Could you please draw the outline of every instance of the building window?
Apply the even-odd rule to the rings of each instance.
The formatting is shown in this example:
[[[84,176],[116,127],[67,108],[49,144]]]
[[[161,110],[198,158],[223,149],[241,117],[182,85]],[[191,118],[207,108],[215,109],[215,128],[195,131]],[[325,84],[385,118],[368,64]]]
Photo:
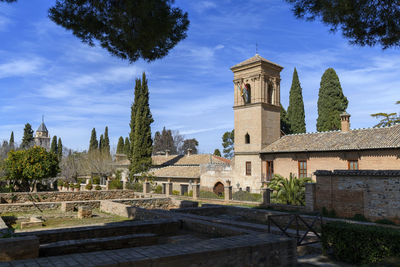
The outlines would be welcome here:
[[[246,132],[245,139],[245,144],[250,144],[250,135],[247,133]]]
[[[274,172],[274,168],[273,161],[267,161],[266,166],[266,176],[267,180],[271,180],[273,177]]]
[[[246,164],[246,175],[250,176],[251,174],[251,162],[247,161]]]
[[[348,160],[348,170],[358,170],[359,168],[358,164],[358,160]]]
[[[307,161],[303,160],[299,160],[298,163],[298,177],[301,178],[307,177]]]

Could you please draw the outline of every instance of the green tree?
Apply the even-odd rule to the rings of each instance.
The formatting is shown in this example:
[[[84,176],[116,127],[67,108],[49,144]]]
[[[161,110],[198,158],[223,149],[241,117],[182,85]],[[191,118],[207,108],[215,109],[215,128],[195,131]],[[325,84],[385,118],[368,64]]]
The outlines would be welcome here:
[[[381,120],[380,121],[377,125],[373,126],[375,127],[388,127],[400,122],[400,112],[397,116],[397,113],[385,113],[379,112],[381,113],[377,113],[371,114],[371,116]],[[400,104],[400,101],[396,101],[396,104]]]
[[[282,105],[283,104],[280,104],[281,108],[280,113],[280,119],[281,133],[282,131],[285,135],[288,134],[292,134],[291,126],[289,120],[287,116],[287,112],[286,111]]]
[[[104,150],[104,138],[102,133],[100,136],[99,142],[99,146],[98,148],[100,152],[103,152]]]
[[[153,152],[154,154],[158,152],[164,152],[168,149],[171,154],[177,154],[177,149],[174,143],[173,135],[171,130],[164,127],[161,133],[157,131],[155,134],[153,148]]]
[[[91,133],[91,137],[89,147],[89,153],[92,152],[97,151],[99,146],[97,139],[96,132],[95,128],[93,128]]]
[[[221,153],[219,149],[215,149],[213,155],[221,157]]]
[[[14,132],[12,131],[9,141],[9,145],[11,149],[14,149],[15,147],[14,136]]]
[[[63,147],[62,143],[61,138],[58,138],[57,150],[58,160],[61,161],[62,159],[63,151]]]
[[[287,117],[290,124],[291,129],[292,133],[305,133],[306,131],[305,116],[303,99],[302,92],[302,88],[301,88],[296,68],[295,67],[293,74],[292,84],[291,86],[289,100],[289,104],[287,112]]]
[[[131,145],[128,137],[125,138],[124,152],[128,157],[129,159],[131,149]]]
[[[91,46],[98,45],[108,50],[111,55],[134,62],[140,58],[148,61],[152,61],[166,56],[173,47],[187,36],[187,32],[189,24],[188,15],[178,8],[172,6],[174,0],[141,0],[119,1],[99,0],[95,1],[89,0],[57,0],[54,6],[49,9],[48,13],[51,20],[57,24],[70,31],[83,42]],[[0,0],[0,2],[14,2],[17,0]]]
[[[20,191],[30,191],[30,187],[33,190],[36,186],[37,182],[48,178],[55,177],[59,171],[58,161],[57,157],[54,153],[48,152],[42,147],[35,146],[26,150],[15,151],[11,151],[5,161],[5,169],[7,178],[11,184],[11,188],[16,188]]]
[[[289,180],[279,175],[275,175],[269,184],[268,187],[273,190],[272,198],[279,203],[291,205],[305,205],[305,184],[311,182],[311,178],[306,177],[304,178],[297,178],[291,174],[290,175]]]
[[[108,131],[108,126],[105,127],[104,138],[104,154],[105,152],[107,156],[111,156],[110,153],[110,143]]]
[[[124,152],[124,140],[122,136],[120,136],[118,141],[116,153],[119,154],[123,154]]]
[[[51,144],[50,151],[51,152],[55,154],[59,153],[58,152],[57,141],[57,136],[53,136]]]
[[[194,138],[192,139],[188,139],[184,140],[182,147],[182,149],[186,154],[188,150],[191,149],[191,154],[197,154],[198,152],[197,146],[199,145],[198,141]]]
[[[230,131],[232,132],[225,132],[222,137],[222,139],[223,153],[225,158],[232,158],[234,155],[234,130]]]
[[[137,106],[136,107],[134,129],[134,138],[130,141],[133,143],[133,147],[131,143],[132,151],[132,158],[130,166],[130,173],[131,177],[135,174],[145,172],[151,167],[152,163],[152,146],[151,123],[153,123],[153,120],[149,104],[149,97],[148,82],[145,73],[143,73],[141,83],[138,99],[138,102],[133,104]],[[136,97],[136,88],[135,90],[135,99]]]
[[[130,130],[128,142],[129,143],[125,142],[126,149],[125,149],[129,160],[132,162],[132,154],[134,150],[134,146],[135,142],[134,143],[135,137],[135,125],[137,113],[137,108],[139,104],[139,97],[141,96],[142,92],[142,88],[140,79],[137,78],[135,81],[134,96],[134,101],[131,106],[131,107]],[[126,145],[129,144],[129,147]]]
[[[324,131],[337,130],[341,129],[340,114],[346,111],[348,104],[348,100],[344,95],[342,90],[338,76],[333,68],[328,68],[324,73],[321,79],[320,87],[319,91],[318,108],[317,131],[321,132]]]
[[[400,6],[398,0],[377,1],[355,0],[301,0],[285,0],[293,5],[292,10],[297,18],[303,18],[310,20],[321,19],[324,24],[328,25],[333,32],[340,28],[343,35],[350,40],[350,43],[362,46],[373,46],[377,44],[381,45],[385,49],[391,47],[396,47],[400,46],[399,22],[400,12]]]
[[[33,145],[34,140],[32,127],[31,126],[28,122],[27,124],[25,124],[23,137],[22,140],[21,147],[24,149],[28,148]]]

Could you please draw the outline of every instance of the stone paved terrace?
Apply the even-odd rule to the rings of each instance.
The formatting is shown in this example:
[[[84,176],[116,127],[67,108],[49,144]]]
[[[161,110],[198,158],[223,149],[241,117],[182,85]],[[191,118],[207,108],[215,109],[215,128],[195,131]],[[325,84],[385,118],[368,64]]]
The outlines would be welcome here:
[[[296,245],[294,240],[288,238],[267,234],[250,234],[221,238],[217,238],[200,241],[195,243],[171,244],[122,249],[88,253],[72,254],[64,256],[58,256],[0,263],[0,266],[125,266],[236,266],[296,266],[297,262],[296,255]]]

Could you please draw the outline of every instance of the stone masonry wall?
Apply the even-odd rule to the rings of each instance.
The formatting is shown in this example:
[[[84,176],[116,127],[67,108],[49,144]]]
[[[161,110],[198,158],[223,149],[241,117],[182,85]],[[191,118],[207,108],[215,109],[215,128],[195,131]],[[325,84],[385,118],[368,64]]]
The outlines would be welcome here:
[[[8,193],[0,193],[0,203],[11,203],[38,202],[55,202],[72,201],[95,200],[120,199],[130,198],[134,198],[134,190],[102,190],[98,191],[94,190],[94,191],[65,192],[44,192],[30,193],[26,192]]]
[[[336,171],[316,171],[316,209],[320,210],[324,207],[329,210],[334,209],[337,215],[343,217],[351,217],[357,214],[361,214],[372,220],[382,219],[383,218],[400,221],[400,170],[374,171],[370,170],[350,171],[334,170]]]

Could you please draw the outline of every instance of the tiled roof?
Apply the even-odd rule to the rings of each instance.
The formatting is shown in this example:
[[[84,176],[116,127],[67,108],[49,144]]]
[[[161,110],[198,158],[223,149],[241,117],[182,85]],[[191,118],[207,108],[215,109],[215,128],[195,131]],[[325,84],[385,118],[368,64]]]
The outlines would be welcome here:
[[[149,171],[152,174],[157,177],[176,177],[195,178],[199,178],[200,176],[200,167],[198,166],[181,166],[171,165],[173,166],[169,166],[160,168],[154,168]]]
[[[39,127],[37,131],[38,132],[48,132],[47,128],[44,123],[45,122],[42,122]]]
[[[357,129],[346,132],[337,131],[288,135],[282,137],[273,143],[262,149],[261,153],[294,152],[319,151],[330,151],[353,150],[379,149],[386,148],[400,148],[400,124],[389,127],[379,128]]]
[[[256,55],[238,64],[234,65],[231,69],[247,65],[258,62],[265,62],[276,66],[280,68],[284,68],[283,67],[264,58],[257,54]]]

